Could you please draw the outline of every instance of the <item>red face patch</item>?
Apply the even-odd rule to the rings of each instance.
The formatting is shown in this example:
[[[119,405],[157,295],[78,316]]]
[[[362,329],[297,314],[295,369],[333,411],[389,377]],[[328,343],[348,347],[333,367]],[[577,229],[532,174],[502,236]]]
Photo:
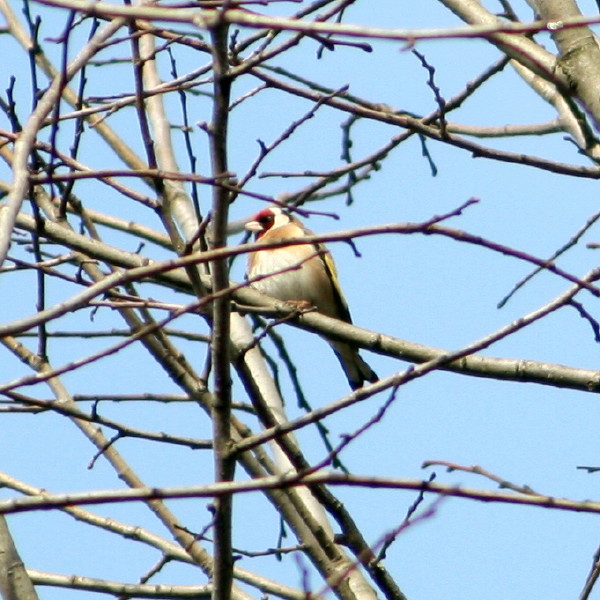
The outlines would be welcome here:
[[[275,216],[271,210],[267,208],[262,210],[255,216],[253,220],[259,223],[262,227],[262,233],[268,231],[272,226],[275,220]]]

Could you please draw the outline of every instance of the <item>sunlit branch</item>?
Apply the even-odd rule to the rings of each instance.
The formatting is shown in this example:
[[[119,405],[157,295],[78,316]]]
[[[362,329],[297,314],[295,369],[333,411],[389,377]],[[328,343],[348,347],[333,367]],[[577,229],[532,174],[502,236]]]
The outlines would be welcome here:
[[[47,410],[66,416],[102,425],[117,432],[121,438],[134,438],[185,446],[194,449],[212,449],[212,440],[198,440],[171,435],[164,432],[157,433],[138,429],[102,416],[98,413],[97,406],[92,412],[87,413],[75,406],[62,406],[53,401],[40,400],[20,394],[10,394],[14,402],[18,401],[21,405],[34,408],[40,411]]]
[[[171,560],[175,560],[188,564],[195,564],[187,551],[180,546],[138,525],[132,525],[110,518],[98,515],[78,506],[66,506],[60,509],[79,521],[118,535],[126,539],[136,541],[156,549]],[[305,600],[301,591],[287,586],[239,567],[235,567],[235,578],[267,593],[290,600]],[[5,487],[33,497],[41,498],[50,493],[46,490],[27,484],[8,475],[0,472],[0,483]],[[51,575],[31,570],[30,575],[35,583],[41,583],[44,578]]]
[[[80,11],[92,15],[106,17],[121,17],[132,19],[185,23],[193,24],[200,28],[210,30],[221,22],[231,25],[240,25],[251,28],[290,31],[361,38],[414,42],[418,40],[486,38],[493,35],[528,34],[544,31],[554,31],[599,23],[600,17],[594,16],[583,16],[547,21],[533,21],[529,23],[519,23],[505,22],[498,19],[494,23],[475,25],[471,27],[440,28],[430,29],[402,29],[370,27],[343,23],[326,23],[305,21],[283,17],[273,17],[235,8],[224,9],[222,16],[215,11],[192,9],[179,9],[145,6],[128,7],[107,2],[95,2],[91,4],[86,0],[35,0],[41,4]]]
[[[119,596],[165,599],[210,598],[213,588],[211,584],[185,586],[181,585],[151,584],[140,584],[126,583],[75,575],[61,575],[33,570],[28,570],[28,574],[36,585],[78,590],[86,592],[95,592]]]
[[[122,26],[122,22],[118,20],[110,23],[95,36],[68,67],[64,75],[60,74],[54,80],[50,87],[39,101],[36,108],[25,125],[15,145],[13,170],[14,178],[6,209],[0,213],[0,265],[4,262],[8,248],[10,236],[17,214],[28,191],[29,181],[29,172],[28,163],[29,155],[39,129],[58,101],[63,91],[63,87],[87,62],[99,49],[103,42],[111,36]]]
[[[600,502],[588,500],[576,500],[545,495],[520,495],[513,492],[504,492],[484,490],[426,481],[419,479],[399,479],[321,472],[303,476],[299,474],[293,474],[242,481],[216,483],[204,485],[162,488],[146,488],[111,490],[98,490],[76,493],[47,494],[43,497],[28,497],[0,501],[0,514],[10,514],[61,508],[70,505],[94,505],[164,499],[211,498],[220,495],[238,494],[316,484],[326,484],[334,486],[378,489],[422,491],[440,496],[461,498],[485,502],[535,507],[561,511],[600,514]]]

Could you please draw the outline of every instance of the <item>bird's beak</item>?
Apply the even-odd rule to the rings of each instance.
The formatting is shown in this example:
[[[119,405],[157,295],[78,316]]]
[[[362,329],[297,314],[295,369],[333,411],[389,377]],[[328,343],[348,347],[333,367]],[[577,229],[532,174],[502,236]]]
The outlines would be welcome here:
[[[262,231],[263,230],[263,226],[257,221],[251,221],[245,224],[245,228],[246,230],[251,232],[258,233]]]

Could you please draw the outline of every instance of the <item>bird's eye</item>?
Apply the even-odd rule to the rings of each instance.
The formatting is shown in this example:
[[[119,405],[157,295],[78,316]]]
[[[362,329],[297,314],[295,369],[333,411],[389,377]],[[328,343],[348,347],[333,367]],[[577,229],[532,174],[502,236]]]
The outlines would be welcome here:
[[[258,222],[262,224],[268,224],[274,221],[274,215],[270,214],[262,216],[258,220]]]

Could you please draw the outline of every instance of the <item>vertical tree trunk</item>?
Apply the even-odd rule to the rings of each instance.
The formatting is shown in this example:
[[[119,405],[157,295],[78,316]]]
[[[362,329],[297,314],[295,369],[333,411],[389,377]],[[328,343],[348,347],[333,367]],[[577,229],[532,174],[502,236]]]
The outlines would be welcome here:
[[[0,514],[0,593],[3,600],[38,600],[38,596],[32,584],[12,539],[5,517]]]

